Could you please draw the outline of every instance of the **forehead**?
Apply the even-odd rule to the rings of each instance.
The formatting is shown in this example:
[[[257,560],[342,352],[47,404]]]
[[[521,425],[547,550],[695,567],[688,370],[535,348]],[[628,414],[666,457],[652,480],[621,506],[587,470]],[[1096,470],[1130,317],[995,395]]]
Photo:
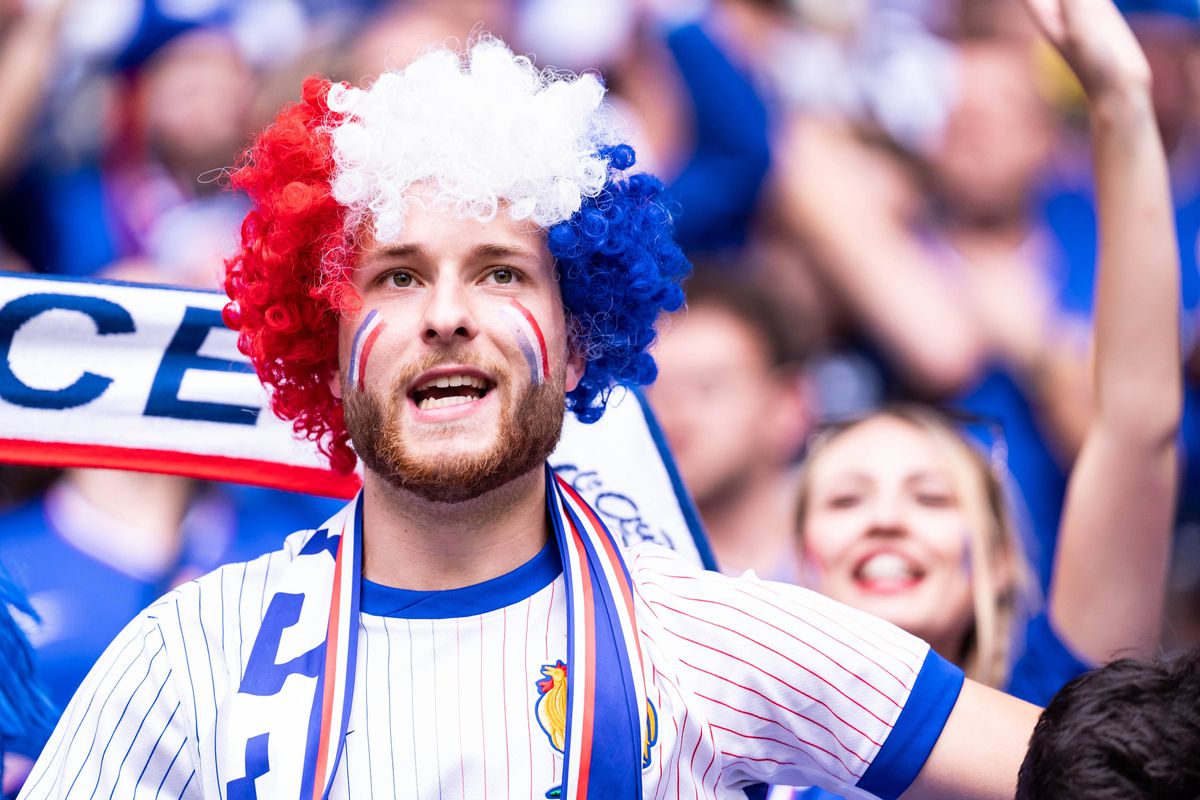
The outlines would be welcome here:
[[[703,303],[688,307],[685,311],[671,315],[664,322],[663,335],[655,347],[655,355],[660,367],[660,376],[677,369],[702,369],[714,366],[731,367],[753,367],[766,371],[771,367],[767,343],[761,335],[737,315],[717,305]]]
[[[879,481],[902,480],[917,473],[951,477],[949,461],[930,435],[911,423],[891,417],[877,417],[858,424],[839,434],[819,451],[819,456],[811,466],[813,481],[831,480],[853,474],[866,476]]]
[[[486,258],[521,262],[513,265],[528,269],[536,267],[552,268],[553,260],[549,252],[545,230],[528,221],[516,221],[504,212],[487,221],[462,216],[452,211],[428,207],[417,195],[409,204],[403,232],[393,241],[378,241],[370,232],[371,225],[365,225],[360,248],[362,262],[367,263],[377,255],[407,255],[437,262]]]
[[[1041,113],[1046,111],[1045,103],[1038,91],[1034,65],[1027,51],[1014,45],[988,42],[976,42],[961,48],[959,62],[962,86],[957,107],[977,112],[992,111],[998,114],[1005,112]]]

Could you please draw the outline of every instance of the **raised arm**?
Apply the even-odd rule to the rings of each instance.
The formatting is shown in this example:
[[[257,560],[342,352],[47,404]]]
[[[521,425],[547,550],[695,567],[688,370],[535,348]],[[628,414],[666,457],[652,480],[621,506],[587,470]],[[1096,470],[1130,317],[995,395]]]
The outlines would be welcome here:
[[[1175,441],[1181,414],[1180,292],[1178,259],[1166,163],[1151,104],[1149,65],[1129,28],[1110,0],[1025,0],[1032,15],[1081,80],[1089,101],[1098,202],[1100,257],[1095,319],[1094,411],[1070,479],[1050,592],[1049,615],[1059,633],[1077,653],[1099,664],[1119,654],[1147,656],[1153,652],[1158,640],[1177,478]]]
[[[890,157],[859,142],[850,129],[836,123],[797,116],[786,127],[777,149],[776,209],[785,228],[813,254],[813,264],[863,328],[899,368],[913,386],[932,396],[945,396],[971,383],[982,365],[986,354],[984,337],[946,275],[929,256],[907,227],[908,178]]]
[[[1181,411],[1178,266],[1165,162],[1150,103],[1148,66],[1128,27],[1109,0],[1025,0],[1032,15],[1073,68],[1087,91],[1091,110],[1102,242],[1096,318],[1095,410],[1071,478],[1051,593],[1051,615],[1061,634],[1082,655],[1099,662],[1119,651],[1148,652],[1156,640],[1160,620],[1166,557],[1176,483],[1174,441]],[[905,798],[976,798],[1013,796],[1016,772],[1033,724],[1033,707],[968,682],[927,762]]]

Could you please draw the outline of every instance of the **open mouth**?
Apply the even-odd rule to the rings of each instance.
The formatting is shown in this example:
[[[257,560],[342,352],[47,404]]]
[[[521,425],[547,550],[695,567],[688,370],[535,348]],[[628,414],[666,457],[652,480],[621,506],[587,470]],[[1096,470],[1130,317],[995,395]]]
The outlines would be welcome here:
[[[864,588],[874,591],[896,591],[916,586],[924,577],[924,570],[911,560],[896,552],[885,551],[873,554],[861,561],[856,567],[853,573],[854,581]]]
[[[410,396],[415,405],[422,411],[462,405],[481,399],[493,388],[493,383],[479,376],[464,374],[449,374],[431,378],[423,382],[410,391]]]

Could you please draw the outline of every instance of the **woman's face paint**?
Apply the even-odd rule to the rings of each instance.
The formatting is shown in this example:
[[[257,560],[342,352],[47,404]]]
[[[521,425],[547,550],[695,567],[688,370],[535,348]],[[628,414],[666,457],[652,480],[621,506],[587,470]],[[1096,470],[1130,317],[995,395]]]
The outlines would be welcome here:
[[[372,310],[363,320],[354,336],[348,374],[349,382],[358,391],[363,391],[367,364],[372,349],[379,336],[387,326],[376,310]]]
[[[509,304],[501,307],[512,329],[518,345],[524,354],[530,369],[531,381],[537,386],[548,379],[549,369],[546,345],[542,330],[529,310],[514,298]]]

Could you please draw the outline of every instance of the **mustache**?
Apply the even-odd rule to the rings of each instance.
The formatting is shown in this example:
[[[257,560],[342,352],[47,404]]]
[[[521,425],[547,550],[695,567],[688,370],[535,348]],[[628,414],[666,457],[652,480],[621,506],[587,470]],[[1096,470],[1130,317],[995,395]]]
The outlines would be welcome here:
[[[471,367],[479,370],[490,376],[498,388],[511,381],[512,372],[509,365],[497,359],[484,357],[460,347],[456,347],[426,354],[403,368],[392,380],[391,393],[396,399],[403,399],[417,377],[426,371],[448,365]]]

